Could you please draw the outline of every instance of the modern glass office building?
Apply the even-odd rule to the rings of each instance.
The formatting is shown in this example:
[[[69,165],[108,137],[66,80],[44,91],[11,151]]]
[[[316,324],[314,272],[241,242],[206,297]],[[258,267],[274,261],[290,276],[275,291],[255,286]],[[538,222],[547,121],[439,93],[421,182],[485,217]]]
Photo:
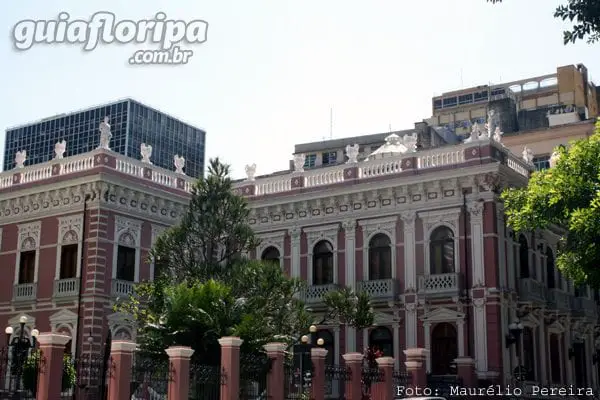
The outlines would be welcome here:
[[[27,154],[26,166],[46,162],[54,158],[54,144],[63,139],[67,142],[65,157],[88,152],[99,146],[99,123],[108,115],[111,126],[112,136],[110,144],[112,150],[129,157],[141,159],[140,147],[143,142],[154,147],[151,159],[153,164],[170,170],[175,170],[173,156],[177,154],[185,158],[185,171],[188,176],[197,177],[203,176],[205,151],[205,132],[168,115],[131,99],[127,99],[66,114],[62,114],[29,124],[7,129],[4,156],[4,171],[15,167],[14,161],[16,153],[21,150],[26,150]]]

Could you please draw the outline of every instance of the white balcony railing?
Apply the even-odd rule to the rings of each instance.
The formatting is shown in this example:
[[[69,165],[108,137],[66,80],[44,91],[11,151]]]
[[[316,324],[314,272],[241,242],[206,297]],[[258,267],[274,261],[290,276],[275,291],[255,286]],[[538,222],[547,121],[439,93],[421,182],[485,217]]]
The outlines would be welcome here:
[[[370,298],[375,299],[393,299],[398,293],[398,281],[394,279],[381,279],[379,280],[371,280],[359,282],[357,284],[357,289],[360,291],[366,292]]]
[[[54,297],[60,298],[69,297],[75,297],[79,294],[79,290],[80,286],[79,284],[80,278],[69,278],[67,279],[63,279],[55,280],[54,287]]]
[[[433,295],[458,295],[461,287],[460,277],[460,273],[447,273],[443,274],[423,275],[419,276],[419,292],[424,294]]]
[[[597,316],[596,311],[597,313],[595,301],[587,298],[575,297],[573,303],[573,307],[577,313],[581,316],[589,318],[594,318]]]
[[[523,302],[546,302],[546,288],[543,283],[531,278],[523,278],[519,280],[519,300]]]
[[[559,289],[550,289],[548,292],[548,302],[550,307],[557,310],[563,311],[567,311],[571,309],[571,300],[572,296],[569,294]]]
[[[14,286],[14,301],[35,301],[37,297],[37,283],[25,283],[23,284],[18,284]]]
[[[338,289],[338,284],[326,284],[324,285],[314,285],[308,286],[304,293],[304,302],[307,304],[318,304],[323,302],[323,298],[326,294],[330,292]]]
[[[111,292],[113,297],[126,298],[132,294],[134,289],[134,282],[123,280],[113,279],[111,285]]]

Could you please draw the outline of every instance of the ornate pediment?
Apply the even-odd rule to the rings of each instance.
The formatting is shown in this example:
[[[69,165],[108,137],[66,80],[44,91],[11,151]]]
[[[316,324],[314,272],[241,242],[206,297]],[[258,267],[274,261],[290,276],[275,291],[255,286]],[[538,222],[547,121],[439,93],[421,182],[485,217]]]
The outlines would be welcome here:
[[[32,316],[27,314],[19,314],[13,317],[14,318],[9,319],[8,324],[9,326],[16,327],[20,325],[20,320],[23,316],[27,318],[26,326],[30,326],[33,327],[37,324],[35,324],[36,319]]]
[[[53,326],[55,324],[66,323],[71,323],[76,321],[77,319],[77,314],[71,311],[66,309],[62,309],[49,317],[49,320]]]
[[[465,319],[465,314],[457,311],[442,307],[434,309],[426,313],[421,319],[424,322],[452,322]]]

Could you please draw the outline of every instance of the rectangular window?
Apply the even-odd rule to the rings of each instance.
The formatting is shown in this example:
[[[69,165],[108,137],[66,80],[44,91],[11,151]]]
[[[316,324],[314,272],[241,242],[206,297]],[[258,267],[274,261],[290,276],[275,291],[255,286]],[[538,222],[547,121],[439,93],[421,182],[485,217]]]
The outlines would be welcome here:
[[[310,168],[315,167],[316,161],[316,154],[308,154],[307,156],[306,154],[304,168]]]
[[[459,104],[468,104],[473,102],[473,94],[466,94],[468,95],[463,95],[459,96]]]
[[[475,93],[474,94],[474,101],[476,102],[483,101],[487,101],[489,97],[488,91],[486,90],[487,91],[483,91]]]
[[[34,283],[35,266],[36,252],[35,250],[33,251],[25,251],[20,254],[19,275],[19,279],[18,283],[23,284]]]
[[[550,157],[551,156],[547,155],[546,156],[542,156],[534,157],[533,159],[533,163],[537,171],[545,170],[546,169],[550,168]]]
[[[136,249],[124,246],[118,246],[117,255],[117,270],[116,279],[127,281],[134,282],[135,274],[135,265]]]
[[[77,275],[77,262],[78,244],[73,244],[71,245],[66,245],[61,247],[60,272],[60,279],[66,279],[75,278]]]
[[[438,99],[433,101],[433,106],[434,110],[441,109],[443,107],[442,104],[442,100],[440,99]]]
[[[452,98],[447,98],[443,99],[443,106],[446,107],[456,106],[458,104],[457,97],[450,97]]]
[[[324,152],[326,153],[322,153],[322,164],[325,165],[329,165],[336,164],[337,162],[337,152]]]

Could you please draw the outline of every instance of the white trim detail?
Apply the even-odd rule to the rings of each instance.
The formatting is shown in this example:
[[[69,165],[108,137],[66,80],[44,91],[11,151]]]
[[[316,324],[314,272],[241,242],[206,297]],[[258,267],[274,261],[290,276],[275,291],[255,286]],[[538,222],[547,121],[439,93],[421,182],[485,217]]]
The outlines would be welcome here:
[[[337,256],[338,248],[338,235],[340,228],[340,224],[330,224],[332,225],[314,226],[316,227],[303,228],[307,239],[307,279],[308,285],[312,285],[313,277],[313,253],[314,247],[319,241],[326,240],[331,244],[333,249],[333,283],[338,284],[338,254]]]
[[[415,211],[407,211],[400,214],[403,222],[404,240],[404,271],[405,287],[407,291],[412,290],[416,292],[417,288],[416,267],[416,248],[415,225],[416,217],[417,215]],[[416,325],[416,319],[415,321],[415,327]]]
[[[111,314],[107,317],[109,328],[112,334],[113,340],[128,340],[135,341],[136,337],[136,332],[135,325],[133,322],[133,317],[124,313],[118,312]]]
[[[18,314],[8,320],[8,326],[13,327],[13,333],[12,337],[20,334],[20,318],[24,316],[27,318],[27,322],[24,327],[24,336],[29,337],[31,330],[35,328],[36,324],[36,318],[30,315],[26,314]]]
[[[468,205],[468,209],[470,216],[470,230],[472,262],[471,261],[473,287],[485,287],[484,249],[483,222],[483,215],[484,205],[479,202],[473,202]]]
[[[153,248],[156,243],[157,239],[168,229],[167,227],[160,225],[152,224],[151,227],[151,237],[150,250]],[[153,259],[149,267],[150,268],[149,273],[149,279],[150,281],[154,281],[155,273],[155,263]]]
[[[37,283],[38,279],[39,263],[39,257],[40,259],[39,251],[41,236],[41,231],[42,225],[41,221],[37,221],[30,223],[22,224],[18,225],[18,250],[15,265],[15,270],[14,283],[15,285],[19,284],[19,276],[20,268],[21,252],[34,250],[36,253],[35,258],[34,279],[33,283]]]
[[[476,370],[481,373],[484,372],[488,372],[488,366],[487,323],[486,302],[485,298],[478,298],[473,299],[474,317],[473,325],[474,323],[475,355]]]
[[[56,262],[55,279],[60,280],[60,274],[62,258],[62,245],[78,245],[77,256],[76,273],[75,278],[80,277],[80,272],[84,238],[83,235],[83,214],[79,214],[56,218],[58,221],[57,252],[56,257]]]
[[[63,309],[51,315],[49,318],[52,333],[59,333],[64,332],[64,330],[68,331],[68,336],[71,336],[72,338],[76,337],[77,325],[77,314],[67,309]],[[71,352],[75,355],[75,341],[72,341],[71,346]]]
[[[300,228],[294,227],[288,231],[290,238],[291,251],[290,258],[291,256],[290,265],[290,273],[291,277],[295,278],[299,278],[301,275],[301,267],[300,269],[301,261],[301,234],[302,232]]]
[[[396,254],[396,230],[398,218],[396,215],[392,217],[389,217],[363,220],[359,221],[359,226],[361,226],[363,234],[363,275],[362,279],[365,281],[369,280],[369,242],[376,234],[384,234],[390,239],[391,261],[391,278],[395,280],[397,275]]]
[[[139,282],[140,268],[140,256],[141,238],[142,222],[124,217],[119,215],[115,215],[115,224],[113,254],[113,259],[112,278],[117,279],[117,270],[118,246],[120,245],[136,249],[135,250],[135,261],[134,282]]]
[[[356,220],[346,220],[343,224],[345,243],[345,284],[352,289],[355,289],[356,277],[356,265],[355,261],[356,253]],[[357,332],[355,328],[348,325],[345,326],[345,340],[346,346],[345,353],[355,352],[357,348]]]
[[[430,238],[433,231],[437,228],[443,226],[447,227],[453,232],[454,238],[455,273],[461,273],[460,247],[459,244],[461,236],[461,233],[459,229],[459,220],[461,212],[461,208],[453,208],[451,209],[438,210],[434,211],[420,212],[418,214],[423,223],[423,230],[424,268],[424,275],[430,275],[431,266],[430,265]]]

